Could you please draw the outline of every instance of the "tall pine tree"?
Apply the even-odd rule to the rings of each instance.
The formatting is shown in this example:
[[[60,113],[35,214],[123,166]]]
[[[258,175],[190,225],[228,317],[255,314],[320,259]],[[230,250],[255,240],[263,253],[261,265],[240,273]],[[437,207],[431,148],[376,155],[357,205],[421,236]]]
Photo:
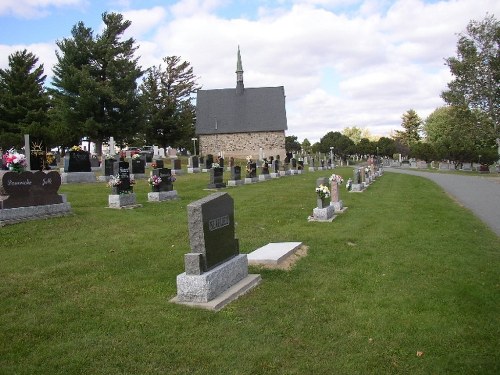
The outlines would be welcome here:
[[[196,77],[189,62],[183,61],[177,56],[169,56],[163,59],[166,64],[165,68],[153,66],[147,73],[144,81],[141,85],[141,101],[145,120],[143,130],[148,142],[160,145],[164,147],[170,146],[175,147],[186,147],[190,145],[190,140],[194,133],[195,108],[193,104],[191,95],[199,88],[196,83]]]
[[[72,28],[72,37],[56,42],[61,52],[56,54],[58,61],[54,69],[53,91],[54,101],[54,119],[57,119],[58,127],[73,143],[87,137],[99,145],[113,136],[118,142],[125,143],[134,136],[140,121],[139,108],[139,101],[137,93],[137,81],[143,74],[134,55],[137,48],[133,38],[122,40],[122,36],[131,23],[123,19],[122,14],[104,13],[102,17],[105,27],[101,35],[94,37],[93,31],[81,22]]]
[[[6,149],[11,147],[20,148],[24,145],[23,134],[30,134],[32,140],[38,143],[42,142],[46,145],[50,144],[49,136],[47,111],[49,107],[49,101],[44,86],[45,78],[43,64],[37,65],[38,59],[33,53],[23,50],[14,53],[8,57],[8,69],[0,69],[0,147]]]

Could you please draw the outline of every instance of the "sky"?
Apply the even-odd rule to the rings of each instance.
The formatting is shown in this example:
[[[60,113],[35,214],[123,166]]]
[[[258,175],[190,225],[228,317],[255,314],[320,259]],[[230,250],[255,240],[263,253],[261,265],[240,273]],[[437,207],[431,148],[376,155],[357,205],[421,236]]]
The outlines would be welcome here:
[[[175,55],[190,63],[203,89],[235,88],[236,84],[236,62],[238,45],[241,51],[245,87],[264,87],[285,86],[288,128],[286,136],[296,136],[301,143],[306,137],[312,144],[329,132],[355,126],[369,131],[373,136],[389,136],[395,130],[401,130],[401,116],[411,108],[424,120],[433,110],[445,104],[440,95],[452,78],[444,59],[456,55],[457,34],[463,33],[470,20],[482,20],[487,14],[500,15],[499,0],[278,0],[98,0],[0,0],[0,68],[7,68],[9,54],[25,49],[35,54],[44,65],[47,85],[52,81],[52,68],[56,61],[56,41],[71,37],[71,28],[81,21],[98,35],[103,27],[101,16],[103,12],[118,12],[133,23],[123,37],[135,39],[142,69],[160,65],[164,57]]]

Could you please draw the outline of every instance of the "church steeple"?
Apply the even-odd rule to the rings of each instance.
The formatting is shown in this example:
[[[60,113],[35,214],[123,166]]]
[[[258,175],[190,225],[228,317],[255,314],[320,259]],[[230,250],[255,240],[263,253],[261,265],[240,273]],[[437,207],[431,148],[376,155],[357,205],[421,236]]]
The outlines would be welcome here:
[[[237,60],[237,65],[236,72],[237,76],[236,89],[237,94],[243,94],[244,89],[243,76],[243,70],[242,66],[240,50],[239,46],[238,45]]]

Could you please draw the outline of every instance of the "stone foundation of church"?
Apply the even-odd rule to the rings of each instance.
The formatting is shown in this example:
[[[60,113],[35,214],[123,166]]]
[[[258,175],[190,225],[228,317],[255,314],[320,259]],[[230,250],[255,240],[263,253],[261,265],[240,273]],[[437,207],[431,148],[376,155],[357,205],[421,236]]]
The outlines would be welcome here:
[[[250,154],[255,161],[259,158],[260,149],[262,148],[262,152],[265,158],[272,156],[276,159],[276,155],[280,155],[282,161],[285,157],[285,133],[282,131],[276,131],[274,132],[233,133],[219,134],[199,135],[199,149],[203,156],[210,154],[217,155],[221,154],[225,158],[231,157],[244,159]]]

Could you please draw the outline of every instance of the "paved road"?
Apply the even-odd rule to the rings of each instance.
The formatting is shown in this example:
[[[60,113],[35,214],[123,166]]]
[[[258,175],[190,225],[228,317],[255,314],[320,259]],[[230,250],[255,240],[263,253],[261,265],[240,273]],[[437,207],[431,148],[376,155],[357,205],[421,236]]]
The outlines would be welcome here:
[[[385,168],[383,172],[389,172],[402,173],[420,176],[427,178],[435,182],[471,211],[484,222],[500,237],[500,177],[494,175],[477,176],[467,176],[448,173],[434,173],[402,169]]]

